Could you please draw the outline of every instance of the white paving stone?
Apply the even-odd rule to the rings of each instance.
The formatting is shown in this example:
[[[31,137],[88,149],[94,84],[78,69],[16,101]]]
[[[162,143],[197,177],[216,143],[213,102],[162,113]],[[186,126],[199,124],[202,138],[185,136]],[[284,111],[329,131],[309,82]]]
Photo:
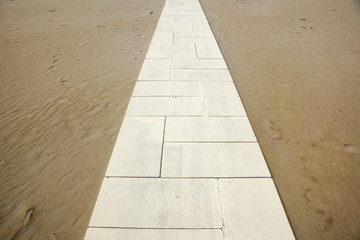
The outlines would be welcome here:
[[[191,15],[192,14],[185,15],[185,14],[183,15],[175,16],[175,23],[207,23],[207,20],[205,16],[201,14]]]
[[[175,22],[175,17],[173,16],[161,16],[158,22],[158,25],[167,24],[174,24]]]
[[[155,43],[151,43],[149,47],[149,50],[152,51],[157,50],[166,51],[170,50],[171,51],[175,50],[182,51],[195,51],[195,45],[193,44],[167,44]]]
[[[173,42],[173,34],[174,36],[173,32],[155,32],[153,37],[152,39],[152,43],[164,43],[169,44]]]
[[[216,42],[215,38],[198,38],[194,37],[190,38],[182,37],[174,37],[174,43],[178,44],[191,43],[206,43],[210,44],[211,43],[216,43]]]
[[[233,81],[231,76],[228,70],[216,69],[171,69],[170,79],[173,80],[193,80],[214,81],[228,81],[232,82]]]
[[[164,24],[165,23],[158,25],[155,31],[158,32],[192,32],[192,28],[191,24],[170,24],[172,23]]]
[[[295,239],[273,182],[272,179],[239,179],[235,180],[219,180],[220,189],[224,211],[225,225],[226,236],[228,240],[249,239],[287,240]]]
[[[194,96],[200,97],[201,95],[200,87],[200,83],[195,81],[145,81],[141,82],[137,82],[133,94],[134,97],[139,96],[151,96],[156,97],[163,96],[161,97],[168,96],[181,96],[185,97]]]
[[[251,125],[246,117],[176,117],[170,117],[172,118],[167,118],[165,132],[165,142],[192,142],[196,141],[205,142],[223,141],[230,142],[239,141],[256,142],[256,138],[253,132]]]
[[[129,104],[126,114],[128,116],[201,116],[203,113],[203,103],[201,97],[132,97]]]
[[[196,49],[198,57],[199,58],[222,58],[222,55],[220,50],[217,45],[218,44],[211,44],[197,43],[196,45]]]
[[[271,177],[259,146],[257,143],[165,143],[164,145],[162,167],[162,176],[165,177]]]
[[[206,109],[208,116],[247,116],[237,91],[233,82],[203,82],[202,84]]]
[[[216,180],[190,179],[164,179],[154,178],[150,179],[118,178],[105,178],[102,185],[89,225],[91,227],[127,227],[150,228],[222,228],[221,222],[220,206]]]
[[[169,80],[170,74],[171,59],[145,59],[141,70],[139,76],[138,80]]]
[[[171,68],[174,69],[190,68],[197,69],[227,69],[226,62],[222,59],[174,59],[172,62]]]
[[[111,158],[107,169],[106,176],[159,176],[160,168],[162,146],[164,126],[164,118],[162,117],[136,118],[138,117],[125,117],[123,121],[122,126],[115,144]]]
[[[175,32],[174,35],[175,38],[213,38],[213,36],[211,32]]]
[[[176,59],[176,58],[181,59],[194,58],[194,60],[197,56],[196,57],[196,53],[193,49],[193,51],[189,51],[171,50],[166,51],[152,50],[147,52],[146,58],[148,59],[151,58],[172,58]]]
[[[193,32],[202,33],[211,33],[212,35],[212,31],[208,23],[194,23],[193,25],[192,23],[192,28]]]
[[[185,229],[127,229],[105,228],[89,228],[86,233],[85,240],[149,240],[223,240],[223,234],[221,229],[197,229],[193,230]]]

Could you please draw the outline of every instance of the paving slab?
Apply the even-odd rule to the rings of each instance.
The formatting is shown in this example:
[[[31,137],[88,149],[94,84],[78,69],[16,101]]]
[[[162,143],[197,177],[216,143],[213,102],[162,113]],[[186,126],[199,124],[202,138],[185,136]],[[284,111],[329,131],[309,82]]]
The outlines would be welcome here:
[[[194,230],[182,229],[127,229],[105,228],[89,228],[86,233],[85,240],[146,240],[209,240],[223,240],[223,233],[221,229],[198,229]]]
[[[192,32],[192,28],[191,24],[187,23],[188,24],[179,24],[165,23],[161,23],[163,24],[158,24],[158,25],[155,31],[158,32]]]
[[[169,50],[165,51],[159,50],[149,50],[147,53],[146,57],[147,59],[152,58],[169,58],[176,59],[181,58],[179,59],[197,58],[196,51],[194,50],[187,51],[177,50]]]
[[[239,179],[219,180],[219,183],[224,212],[226,240],[250,239],[287,240],[295,239],[275,187],[273,180],[268,178],[260,179]]]
[[[171,59],[145,59],[141,70],[139,75],[138,80],[169,80],[170,76],[170,73]]]
[[[165,177],[247,177],[271,177],[259,146],[258,143],[165,143],[164,145],[162,167],[162,176]]]
[[[149,179],[105,178],[100,191],[89,225],[91,227],[120,227],[143,228],[222,228],[221,220],[220,206],[216,180],[200,179],[163,179],[155,178]]]
[[[174,37],[174,38],[173,42],[177,44],[180,43],[180,44],[183,43],[216,43],[216,42],[215,38],[199,38],[193,37]]]
[[[133,97],[139,96],[166,97],[177,97],[181,96],[186,97],[193,96],[199,97],[201,96],[200,83],[195,81],[144,81],[142,82],[137,82],[135,88],[133,92]]]
[[[195,51],[195,45],[191,43],[189,44],[172,44],[174,43],[169,44],[153,43],[151,43],[148,50],[151,51],[157,50],[166,51],[170,50],[171,51],[175,50],[184,51]]]
[[[220,50],[217,45],[218,44],[213,43],[213,44],[200,43],[196,43],[196,49],[198,58],[218,58],[222,59],[223,58]]]
[[[212,32],[175,32],[174,35],[174,37],[179,38],[213,38]]]
[[[115,144],[111,158],[107,169],[106,176],[159,176],[164,128],[164,117],[150,117],[146,118],[130,117],[125,117],[122,124],[117,140]]]
[[[158,22],[158,25],[165,24],[174,24],[175,22],[175,16],[161,16]]]
[[[173,80],[193,80],[214,81],[226,81],[231,82],[233,81],[230,74],[228,70],[218,69],[171,69],[170,79]]]
[[[207,23],[207,20],[205,16],[203,15],[191,15],[189,14],[188,16],[184,15],[175,16],[175,23]]]
[[[212,33],[211,29],[208,23],[195,23],[191,24],[192,26],[192,28],[193,32],[204,33],[204,32],[213,34]]]
[[[216,142],[220,141],[227,142],[236,142],[240,141],[253,142],[257,141],[249,121],[246,117],[169,117],[166,122],[165,133],[165,142]]]
[[[204,100],[208,116],[246,116],[246,113],[237,91],[235,86],[233,82],[202,82],[202,86],[203,90]]]
[[[199,97],[132,97],[128,106],[126,114],[128,116],[200,116],[204,113],[203,106],[203,100]]]
[[[226,71],[227,67],[225,61],[222,59],[175,59],[172,61],[171,68],[174,69],[188,69],[186,68],[193,69],[225,69]]]
[[[154,34],[151,42],[154,43],[162,43],[169,44],[173,43],[173,37],[174,33],[172,32],[155,32]]]

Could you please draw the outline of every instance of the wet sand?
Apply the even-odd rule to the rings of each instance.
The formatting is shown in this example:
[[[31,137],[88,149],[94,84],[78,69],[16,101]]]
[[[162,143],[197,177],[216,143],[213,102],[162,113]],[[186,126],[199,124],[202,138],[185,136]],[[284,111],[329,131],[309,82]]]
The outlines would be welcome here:
[[[102,1],[97,0],[75,1],[16,0],[0,2],[0,162],[0,239],[80,239],[84,236],[121,122],[162,8],[164,0],[142,1],[138,0]]]
[[[273,1],[221,0],[200,0],[233,77],[279,191],[295,234],[298,240],[321,239],[360,239],[360,85],[360,1],[347,0],[343,1],[327,0],[312,1],[308,0],[300,1],[277,0]]]

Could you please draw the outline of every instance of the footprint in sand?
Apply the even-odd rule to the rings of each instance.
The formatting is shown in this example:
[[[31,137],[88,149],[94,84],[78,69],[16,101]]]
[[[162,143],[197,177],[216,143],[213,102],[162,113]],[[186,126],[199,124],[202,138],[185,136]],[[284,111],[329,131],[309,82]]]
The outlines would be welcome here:
[[[273,121],[269,120],[270,121],[265,121],[265,125],[266,131],[265,131],[268,136],[272,139],[273,139],[277,140],[282,139],[282,133],[280,128],[278,127],[276,127],[276,125]]]
[[[32,208],[28,209],[23,219],[23,226],[26,226],[30,221],[30,219],[32,215],[35,210],[35,208]]]
[[[355,145],[351,144],[344,144],[343,147],[344,151],[348,153],[357,154],[359,153],[359,151],[357,147]]]

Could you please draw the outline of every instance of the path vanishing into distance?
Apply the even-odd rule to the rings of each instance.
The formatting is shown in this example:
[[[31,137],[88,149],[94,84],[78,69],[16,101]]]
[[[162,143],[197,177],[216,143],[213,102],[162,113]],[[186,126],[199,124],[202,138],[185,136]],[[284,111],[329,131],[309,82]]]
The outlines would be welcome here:
[[[118,136],[86,234],[85,240],[105,239],[110,240],[128,239],[194,240],[204,239],[213,240],[267,239],[282,240],[295,239],[276,189],[258,143],[228,69],[200,5],[197,0],[167,0],[149,48]]]

